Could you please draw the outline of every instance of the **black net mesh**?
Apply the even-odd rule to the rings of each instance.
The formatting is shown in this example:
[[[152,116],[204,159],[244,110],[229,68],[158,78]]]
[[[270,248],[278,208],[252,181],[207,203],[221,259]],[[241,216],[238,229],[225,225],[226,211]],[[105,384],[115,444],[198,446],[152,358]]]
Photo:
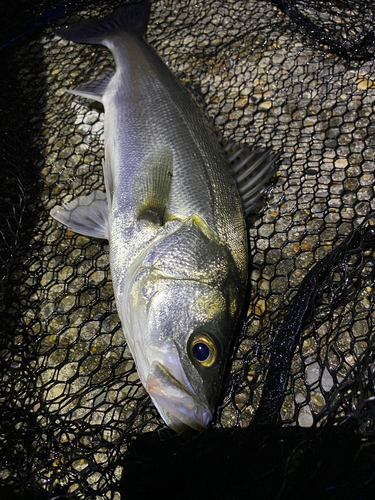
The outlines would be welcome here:
[[[373,487],[375,358],[373,345],[375,220],[374,207],[375,114],[374,11],[373,2],[273,2],[232,0],[192,2],[153,1],[147,38],[177,76],[195,93],[225,141],[272,148],[281,153],[277,177],[261,211],[249,218],[252,267],[248,314],[235,345],[219,407],[211,429],[190,443],[171,437],[140,383],[117,316],[110,274],[107,243],[72,233],[49,217],[50,208],[103,186],[103,109],[89,101],[64,93],[65,89],[86,81],[114,64],[105,48],[68,43],[53,35],[52,26],[108,13],[122,2],[82,2],[77,5],[32,0],[12,3],[2,16],[0,100],[1,114],[0,255],[2,284],[0,355],[1,387],[0,482],[4,498],[125,498],[130,495],[151,496],[199,497],[206,491],[221,498],[291,498],[294,487],[319,479],[320,492],[332,499]],[[182,474],[188,470],[199,490]],[[197,479],[205,469],[207,477]]]

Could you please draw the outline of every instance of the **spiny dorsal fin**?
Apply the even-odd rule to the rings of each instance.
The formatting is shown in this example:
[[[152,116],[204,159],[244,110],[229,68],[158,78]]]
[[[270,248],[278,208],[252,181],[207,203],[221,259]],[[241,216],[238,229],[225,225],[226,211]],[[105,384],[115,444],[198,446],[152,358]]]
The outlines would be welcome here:
[[[271,149],[265,149],[260,147],[252,151],[247,147],[240,147],[233,144],[229,144],[222,149],[226,155],[236,181],[246,217],[258,206],[265,191],[268,183],[275,173],[276,169],[274,165],[280,154],[271,154]]]
[[[135,177],[132,188],[132,193],[133,203],[135,207],[135,214],[138,220],[144,219],[159,225],[163,225],[165,212],[168,203],[173,173],[173,152],[169,149],[161,149],[149,155],[144,164]]]

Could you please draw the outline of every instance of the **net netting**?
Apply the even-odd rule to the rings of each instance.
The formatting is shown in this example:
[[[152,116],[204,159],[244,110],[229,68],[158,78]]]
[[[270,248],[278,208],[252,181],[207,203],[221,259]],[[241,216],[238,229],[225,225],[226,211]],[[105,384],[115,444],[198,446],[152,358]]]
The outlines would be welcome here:
[[[33,0],[8,4],[2,15],[0,100],[1,114],[0,256],[2,279],[0,355],[0,482],[4,498],[103,498],[120,500],[129,495],[166,497],[176,487],[176,498],[197,497],[206,490],[223,498],[281,498],[290,494],[303,478],[306,486],[314,469],[323,493],[333,498],[345,498],[345,493],[373,486],[373,462],[375,358],[373,345],[375,220],[374,203],[375,118],[374,7],[372,2],[277,2],[233,0],[153,1],[147,39],[177,76],[193,92],[224,141],[271,148],[281,153],[277,175],[261,209],[249,218],[251,273],[247,315],[237,336],[217,412],[211,430],[189,443],[170,435],[139,380],[123,336],[114,301],[107,243],[72,233],[51,218],[49,209],[103,186],[103,110],[99,105],[63,92],[114,66],[109,52],[105,48],[68,43],[53,35],[53,27],[108,13],[123,1],[65,3]],[[194,488],[181,471],[194,475]]]

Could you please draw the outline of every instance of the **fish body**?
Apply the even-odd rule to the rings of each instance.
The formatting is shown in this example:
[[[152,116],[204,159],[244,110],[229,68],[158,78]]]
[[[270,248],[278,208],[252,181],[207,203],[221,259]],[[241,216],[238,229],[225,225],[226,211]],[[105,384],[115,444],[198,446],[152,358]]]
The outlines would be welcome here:
[[[149,17],[149,4],[131,5],[102,19],[60,30],[58,34],[69,40],[84,43],[101,43],[112,52],[116,65],[115,74],[107,74],[72,91],[76,94],[100,101],[104,106],[105,163],[104,174],[106,193],[95,191],[68,204],[52,209],[51,214],[77,233],[109,239],[111,271],[117,307],[127,342],[134,357],[140,378],[166,423],[178,433],[190,427],[201,431],[211,420],[222,383],[223,372],[234,328],[243,305],[248,275],[247,235],[242,203],[238,187],[217,139],[199,107],[142,36]]]

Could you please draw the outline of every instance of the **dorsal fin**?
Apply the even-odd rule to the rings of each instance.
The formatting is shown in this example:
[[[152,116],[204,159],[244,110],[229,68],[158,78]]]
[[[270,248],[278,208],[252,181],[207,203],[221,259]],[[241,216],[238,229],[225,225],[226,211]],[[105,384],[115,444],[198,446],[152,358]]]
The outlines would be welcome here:
[[[226,155],[236,181],[246,217],[258,206],[270,180],[277,170],[274,165],[280,154],[271,154],[271,149],[265,149],[260,147],[252,151],[247,147],[240,147],[233,144],[229,144],[222,149]]]

